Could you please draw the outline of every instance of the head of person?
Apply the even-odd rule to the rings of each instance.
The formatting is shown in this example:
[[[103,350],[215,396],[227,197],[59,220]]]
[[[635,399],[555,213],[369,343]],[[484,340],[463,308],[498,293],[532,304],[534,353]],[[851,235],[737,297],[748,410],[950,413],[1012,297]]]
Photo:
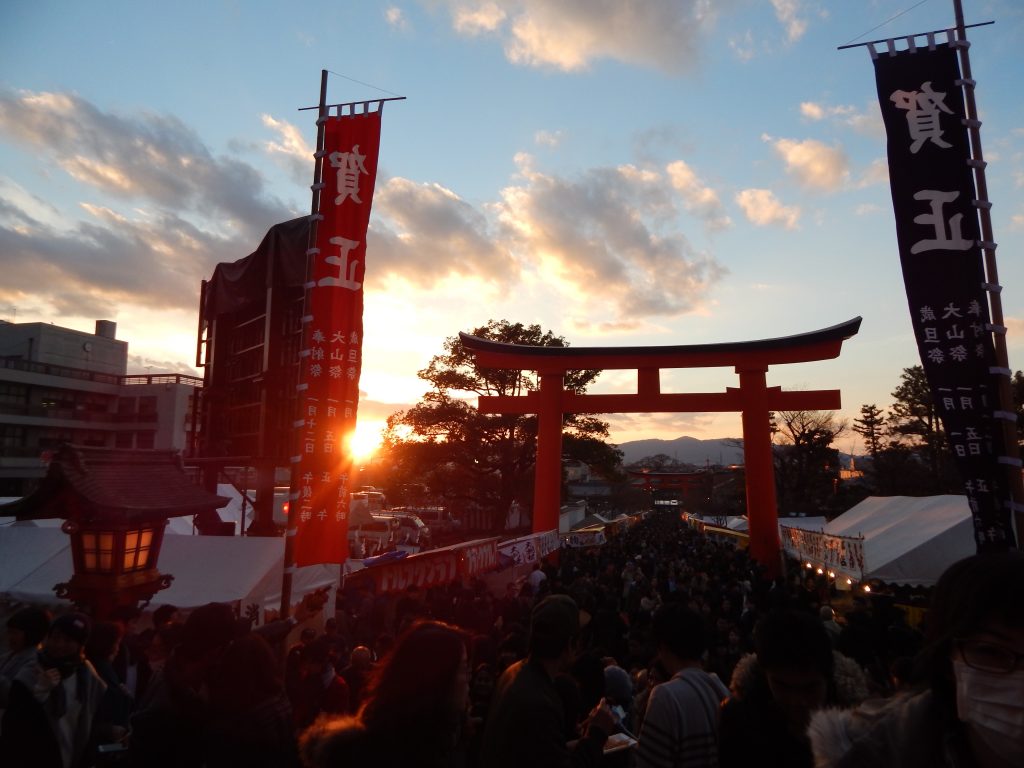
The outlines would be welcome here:
[[[175,605],[165,604],[157,607],[153,614],[153,621],[154,629],[158,630],[163,626],[169,623],[179,621],[179,610]]]
[[[634,693],[633,682],[628,672],[624,669],[616,665],[608,665],[603,669],[605,697],[610,704],[621,707],[625,711],[631,710]]]
[[[209,603],[198,607],[191,612],[184,623],[176,653],[185,663],[201,666],[208,666],[218,661],[236,635],[238,625],[232,609],[229,605],[222,603]]]
[[[460,629],[438,621],[422,620],[415,623],[398,638],[388,654],[376,666],[369,679],[365,696],[359,715],[363,723],[370,729],[389,730],[397,723],[415,723],[418,729],[451,732],[468,708],[470,675],[467,635]]]
[[[668,667],[682,663],[699,661],[707,649],[707,637],[705,621],[702,615],[679,603],[670,603],[661,607],[654,615],[652,623],[652,632],[662,661]]]
[[[247,633],[231,643],[220,663],[216,683],[212,688],[213,704],[220,712],[235,713],[249,709],[283,693],[283,682],[278,661],[266,639],[256,633]]]
[[[372,666],[373,660],[372,652],[368,646],[360,645],[354,648],[350,655],[349,663],[353,669],[367,670]]]
[[[92,623],[89,617],[81,613],[68,613],[57,617],[51,624],[48,632],[42,644],[43,650],[48,657],[56,661],[76,661],[81,659],[92,628]]]
[[[772,698],[781,710],[790,729],[801,734],[805,732],[812,713],[827,704],[832,694],[834,658],[830,639],[820,620],[808,613],[789,611],[768,613],[755,628],[754,638],[757,660],[764,674]]]
[[[819,608],[819,617],[822,622],[830,622],[834,621],[835,616],[834,611],[832,607],[826,605]]]
[[[49,631],[52,616],[45,609],[30,606],[18,610],[9,617],[6,624],[8,635],[8,645],[12,651],[18,652],[27,648],[34,648],[41,643]]]
[[[575,601],[566,594],[549,595],[538,602],[531,615],[528,649],[530,657],[545,661],[557,662],[566,669],[572,664],[580,631],[579,610]]]
[[[1024,551],[978,554],[955,563],[944,572],[934,590],[928,615],[926,645],[920,657],[922,674],[930,685],[939,711],[966,724],[971,747],[980,764],[990,764],[993,755],[1001,756],[1007,765],[1024,765],[1024,613],[1020,608],[1024,603]]]
[[[322,675],[332,662],[331,655],[332,648],[329,637],[324,636],[310,642],[303,648],[301,667],[302,675],[306,677]]]
[[[85,649],[85,656],[94,663],[112,660],[117,654],[124,636],[124,628],[122,624],[117,622],[96,622],[92,627]]]

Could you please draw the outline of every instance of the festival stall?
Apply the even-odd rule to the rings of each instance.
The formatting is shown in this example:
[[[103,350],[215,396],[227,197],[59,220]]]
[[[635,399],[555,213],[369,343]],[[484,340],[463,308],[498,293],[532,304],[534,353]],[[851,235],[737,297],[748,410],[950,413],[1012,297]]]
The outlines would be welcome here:
[[[184,536],[169,533],[164,538],[160,563],[161,571],[175,576],[170,587],[157,593],[147,608],[168,604],[187,610],[209,602],[236,603],[240,614],[252,618],[257,625],[266,621],[268,609],[273,614],[279,606],[284,550],[282,538],[255,537]],[[0,599],[71,608],[69,601],[56,598],[53,585],[68,581],[73,571],[69,537],[59,528],[16,524],[0,528]],[[292,599],[296,603],[306,595],[323,588],[333,589],[338,583],[340,575],[338,565],[320,565],[295,569]]]
[[[780,526],[783,546],[787,555],[835,575],[837,584],[872,581],[911,586],[932,586],[949,565],[976,552],[971,513],[965,496],[944,495],[925,497],[870,497],[817,530],[806,530],[783,522]]]
[[[350,560],[346,570],[346,587],[365,588],[378,595],[400,592],[411,586],[426,588],[448,584],[463,578],[474,578],[499,568],[498,537],[460,543],[411,555],[399,552],[355,563]]]

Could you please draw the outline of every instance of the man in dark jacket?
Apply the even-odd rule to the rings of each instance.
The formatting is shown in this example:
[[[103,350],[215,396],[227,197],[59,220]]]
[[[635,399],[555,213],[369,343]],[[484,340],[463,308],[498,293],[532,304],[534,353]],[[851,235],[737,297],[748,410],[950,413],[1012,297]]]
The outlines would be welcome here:
[[[555,677],[568,671],[575,657],[579,628],[579,612],[576,603],[566,595],[550,595],[536,605],[532,613],[528,657],[510,666],[500,678],[490,708],[482,745],[481,764],[493,768],[555,768],[597,765],[601,759],[604,744],[615,725],[614,715],[603,700],[591,713],[584,725],[582,736],[571,749],[567,744],[575,724],[566,722],[565,707],[554,681]]]

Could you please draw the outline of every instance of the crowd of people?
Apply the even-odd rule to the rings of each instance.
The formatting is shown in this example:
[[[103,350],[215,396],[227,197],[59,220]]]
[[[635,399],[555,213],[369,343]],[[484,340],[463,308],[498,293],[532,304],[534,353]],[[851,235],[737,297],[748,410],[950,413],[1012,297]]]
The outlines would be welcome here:
[[[138,632],[131,610],[102,623],[75,612],[52,619],[42,608],[24,607],[7,621],[9,651],[0,657],[0,765],[81,768],[91,766],[274,767],[421,766],[480,768],[563,766],[794,766],[1024,766],[1024,553],[974,556],[951,567],[934,590],[923,631],[910,626],[903,611],[879,597],[870,601],[837,593],[827,580],[795,567],[787,579],[767,580],[741,548],[707,539],[670,514],[653,514],[596,548],[565,549],[496,595],[481,581],[427,589],[411,587],[396,598],[357,588],[341,592],[332,616],[286,645],[294,620],[252,629],[226,605],[209,603],[182,619],[171,606],[156,611],[151,628]]]

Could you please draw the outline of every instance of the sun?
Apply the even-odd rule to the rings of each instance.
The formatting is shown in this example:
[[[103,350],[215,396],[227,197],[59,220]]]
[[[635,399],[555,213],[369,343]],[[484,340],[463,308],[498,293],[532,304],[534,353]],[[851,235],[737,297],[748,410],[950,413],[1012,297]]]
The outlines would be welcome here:
[[[357,463],[363,463],[369,460],[380,446],[381,442],[381,434],[384,424],[380,422],[366,421],[367,422],[358,421],[354,432],[349,439],[349,449],[353,460]]]

